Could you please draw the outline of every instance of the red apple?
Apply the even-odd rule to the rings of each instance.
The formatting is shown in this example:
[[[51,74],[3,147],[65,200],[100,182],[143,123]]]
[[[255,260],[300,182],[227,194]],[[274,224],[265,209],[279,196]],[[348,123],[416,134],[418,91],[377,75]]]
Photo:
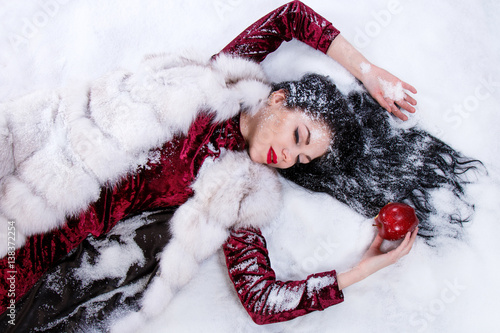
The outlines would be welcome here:
[[[415,209],[408,205],[403,203],[389,203],[383,207],[375,218],[376,226],[378,227],[380,236],[384,239],[389,240],[397,240],[403,238],[407,232],[412,231],[416,228],[419,222],[414,210]]]

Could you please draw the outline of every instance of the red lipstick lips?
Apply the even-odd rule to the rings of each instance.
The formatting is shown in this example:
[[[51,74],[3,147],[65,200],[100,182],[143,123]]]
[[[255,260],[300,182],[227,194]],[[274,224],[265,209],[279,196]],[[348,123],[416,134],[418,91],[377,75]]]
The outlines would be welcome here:
[[[267,164],[276,164],[277,162],[277,156],[272,147],[270,147],[270,148],[267,155]]]

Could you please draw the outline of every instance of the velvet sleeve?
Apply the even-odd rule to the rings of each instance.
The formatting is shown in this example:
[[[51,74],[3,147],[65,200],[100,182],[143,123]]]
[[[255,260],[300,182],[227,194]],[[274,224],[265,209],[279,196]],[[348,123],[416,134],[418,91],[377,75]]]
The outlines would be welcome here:
[[[235,55],[251,59],[255,61],[260,62],[264,60],[266,56],[274,51],[280,46],[282,42],[296,39],[324,53],[326,53],[331,43],[340,32],[328,21],[309,7],[298,1],[293,1],[276,9],[253,24],[245,30],[225,47],[221,52]]]
[[[223,248],[230,277],[236,289],[239,299],[253,320],[258,324],[267,324],[290,320],[313,311],[322,310],[343,301],[343,293],[338,287],[336,274],[334,270],[326,272],[310,275],[305,280],[281,282],[276,279],[275,273],[271,267],[265,240],[259,229],[239,229],[232,231]]]

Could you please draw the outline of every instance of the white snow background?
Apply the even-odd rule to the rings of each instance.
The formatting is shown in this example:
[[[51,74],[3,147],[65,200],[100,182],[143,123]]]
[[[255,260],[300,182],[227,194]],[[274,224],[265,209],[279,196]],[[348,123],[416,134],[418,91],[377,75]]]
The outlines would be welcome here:
[[[288,322],[263,326],[255,325],[239,303],[227,274],[221,252],[203,264],[197,277],[178,294],[164,314],[142,329],[147,332],[496,332],[500,326],[499,258],[500,254],[500,152],[499,141],[500,119],[500,3],[492,0],[475,1],[469,0],[382,0],[334,1],[304,0],[306,4],[328,19],[372,62],[388,70],[417,88],[418,113],[410,119],[409,124],[418,124],[465,154],[483,161],[490,172],[468,190],[477,207],[473,221],[464,227],[464,240],[438,239],[436,248],[430,248],[419,238],[408,256],[399,262],[346,289],[344,303]],[[243,0],[119,0],[100,1],[94,0],[0,0],[0,101],[11,99],[41,88],[55,88],[75,81],[90,80],[118,67],[135,68],[145,54],[192,49],[209,56],[217,52],[249,25],[286,1]],[[286,189],[286,203],[279,220],[265,232],[273,265],[280,279],[301,279],[314,272],[335,269],[340,272],[356,264],[375,235],[371,222],[325,195],[312,195],[291,186]],[[344,91],[355,87],[353,79],[332,60],[300,43],[292,42],[284,45],[264,62],[265,69],[273,80],[297,78],[304,72],[315,71],[332,76]],[[449,204],[443,197],[438,204],[443,207]]]

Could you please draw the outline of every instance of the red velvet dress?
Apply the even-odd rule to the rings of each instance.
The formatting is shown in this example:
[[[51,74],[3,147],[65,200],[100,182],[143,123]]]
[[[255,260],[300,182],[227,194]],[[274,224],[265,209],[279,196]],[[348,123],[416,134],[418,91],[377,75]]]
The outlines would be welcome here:
[[[239,129],[239,117],[220,123],[213,123],[208,115],[201,115],[193,123],[186,136],[180,136],[158,148],[160,158],[121,180],[115,187],[102,189],[100,199],[79,216],[68,220],[64,226],[49,233],[30,237],[25,246],[15,252],[15,267],[10,266],[6,257],[0,260],[0,313],[4,312],[12,297],[8,296],[11,277],[15,276],[15,299],[21,298],[47,270],[79,244],[89,235],[99,236],[109,231],[120,219],[148,210],[181,205],[193,194],[190,185],[194,180],[200,167],[206,158],[218,158],[221,149],[236,150],[245,150],[245,143]],[[315,310],[320,310],[344,300],[342,293],[338,288],[335,271],[313,275],[302,281],[283,282],[277,281],[271,268],[264,240],[258,229],[234,230],[224,247],[228,269],[231,279],[243,304],[255,322],[262,324],[288,320]],[[295,38],[325,53],[332,41],[339,33],[329,22],[299,1],[294,1],[275,10],[252,25],[221,51],[261,62],[270,53],[277,49],[282,42]],[[250,261],[258,266],[249,265]]]

